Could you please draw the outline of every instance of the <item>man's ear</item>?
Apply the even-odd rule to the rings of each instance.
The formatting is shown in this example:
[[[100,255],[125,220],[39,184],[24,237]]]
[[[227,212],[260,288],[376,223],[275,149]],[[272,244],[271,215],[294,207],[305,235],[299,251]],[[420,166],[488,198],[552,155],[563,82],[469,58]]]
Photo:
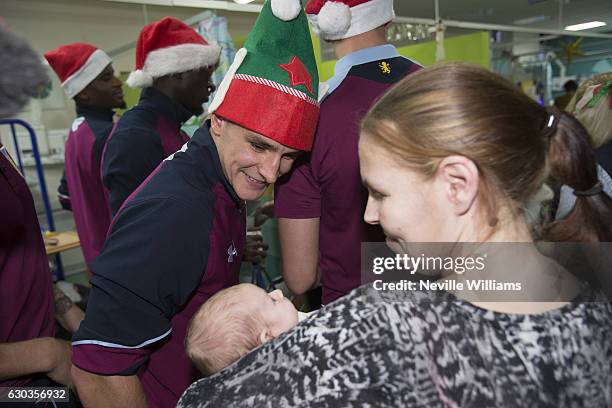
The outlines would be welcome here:
[[[214,113],[211,116],[211,132],[213,136],[220,137],[221,135],[221,131],[224,120],[218,116]]]
[[[437,181],[442,183],[444,193],[455,214],[459,216],[468,212],[474,203],[477,196],[479,183],[479,173],[478,169],[473,161],[463,156],[454,155],[444,158],[440,163],[436,172]]]
[[[80,104],[86,104],[90,101],[90,96],[87,90],[87,87],[80,92],[76,95],[75,94],[74,99],[75,103]]]
[[[271,334],[268,329],[264,329],[260,334],[259,340],[260,342],[260,344],[265,344],[264,343],[273,339],[273,335],[272,337]]]

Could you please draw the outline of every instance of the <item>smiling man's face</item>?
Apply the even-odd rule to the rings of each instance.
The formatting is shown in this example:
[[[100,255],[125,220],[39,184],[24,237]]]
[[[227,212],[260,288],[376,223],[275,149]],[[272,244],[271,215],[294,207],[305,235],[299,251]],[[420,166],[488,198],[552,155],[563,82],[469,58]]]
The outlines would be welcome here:
[[[211,119],[211,132],[218,151],[222,168],[226,177],[240,198],[249,201],[259,199],[264,193],[267,187],[276,181],[278,177],[288,172],[301,151],[283,145],[269,138],[251,131],[217,116],[213,115]]]

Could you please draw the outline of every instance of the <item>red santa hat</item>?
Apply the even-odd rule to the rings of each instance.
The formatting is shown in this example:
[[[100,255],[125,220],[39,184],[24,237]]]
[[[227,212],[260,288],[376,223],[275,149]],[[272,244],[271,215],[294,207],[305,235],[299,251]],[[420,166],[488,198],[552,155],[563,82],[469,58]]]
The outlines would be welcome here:
[[[395,16],[393,8],[393,0],[309,0],[305,8],[307,14],[314,32],[326,40],[338,40],[348,38],[371,30],[381,26],[391,21]]]
[[[75,43],[67,45],[63,45],[54,50],[48,52],[43,55],[58,76],[62,86],[69,97],[72,98],[78,94],[102,72],[112,61],[110,57],[103,51],[89,44],[83,43]]]
[[[159,21],[145,26],[141,31],[137,40],[136,57],[136,70],[131,73],[126,81],[129,86],[141,88],[151,86],[155,78],[171,74],[185,72],[213,66],[218,62],[220,54],[220,47],[215,43],[210,44],[188,25],[172,17],[166,17]]]

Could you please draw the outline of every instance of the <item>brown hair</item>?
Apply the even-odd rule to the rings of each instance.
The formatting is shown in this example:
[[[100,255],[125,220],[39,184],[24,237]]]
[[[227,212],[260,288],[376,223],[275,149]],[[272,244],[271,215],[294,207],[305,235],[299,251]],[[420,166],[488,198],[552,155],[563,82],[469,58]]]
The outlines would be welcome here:
[[[579,190],[591,189],[598,181],[595,158],[587,133],[578,121],[567,115],[556,111],[557,130],[548,131],[549,112],[529,98],[500,76],[475,65],[456,62],[432,66],[405,78],[375,104],[362,122],[362,132],[390,151],[402,163],[429,177],[433,176],[441,160],[450,155],[461,155],[473,161],[478,168],[481,179],[478,199],[483,203],[490,226],[495,227],[501,203],[515,214],[520,213],[526,203],[541,187],[549,174],[559,182]],[[576,205],[568,217],[544,228],[542,239],[552,241],[581,241],[612,240],[612,199],[601,193],[595,196],[579,197]]]

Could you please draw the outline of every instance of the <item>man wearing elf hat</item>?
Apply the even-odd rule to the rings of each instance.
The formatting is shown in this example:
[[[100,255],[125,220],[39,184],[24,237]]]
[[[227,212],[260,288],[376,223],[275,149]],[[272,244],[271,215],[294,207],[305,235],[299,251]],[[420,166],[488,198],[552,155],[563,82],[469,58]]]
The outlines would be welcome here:
[[[102,166],[103,182],[108,189],[110,206],[113,216],[124,201],[166,157],[175,152],[190,138],[179,129],[191,116],[203,113],[202,105],[214,90],[211,78],[219,60],[220,48],[217,44],[210,44],[189,26],[174,18],[167,17],[142,28],[138,38],[136,49],[136,70],[131,73],[126,82],[130,87],[143,88],[138,105],[124,114],[106,143]]]
[[[113,108],[125,108],[121,81],[115,77],[111,59],[105,52],[91,45],[83,43],[68,44],[43,54],[58,76],[67,95],[76,102],[77,117],[71,127],[65,147],[65,174],[62,180],[71,195],[69,199],[86,264],[89,268],[91,263],[99,254],[103,244],[111,221],[107,195],[100,178],[101,170],[100,166],[103,147],[113,127]]]
[[[85,406],[174,407],[180,395],[199,374],[187,357],[184,347],[186,329],[192,316],[207,299],[221,289],[237,284],[241,258],[244,253],[246,229],[245,200],[257,200],[279,176],[289,171],[296,157],[311,148],[318,116],[318,76],[306,16],[297,0],[267,0],[243,49],[239,50],[211,105],[212,117],[181,150],[165,160],[123,205],[115,217],[102,253],[93,265],[92,291],[85,320],[73,338],[73,378]]]
[[[274,213],[279,219],[279,233],[281,241],[284,279],[289,288],[296,294],[304,293],[321,282],[323,291],[322,303],[326,304],[346,294],[361,284],[360,262],[361,242],[384,241],[384,236],[380,227],[368,225],[362,220],[368,195],[361,183],[358,155],[359,122],[378,96],[404,76],[420,69],[420,65],[400,56],[393,45],[387,44],[386,27],[394,17],[393,0],[310,0],[305,6],[313,31],[325,40],[332,41],[338,60],[335,66],[334,75],[327,83],[329,88],[321,105],[321,116],[309,162],[300,165],[287,177],[276,184]]]

